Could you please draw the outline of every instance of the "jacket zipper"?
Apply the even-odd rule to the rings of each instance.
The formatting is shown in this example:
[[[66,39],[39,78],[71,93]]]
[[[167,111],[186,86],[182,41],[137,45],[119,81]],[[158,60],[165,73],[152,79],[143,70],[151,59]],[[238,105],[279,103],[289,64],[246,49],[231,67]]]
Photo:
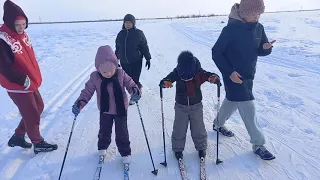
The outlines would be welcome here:
[[[187,96],[188,102],[188,106],[190,106],[190,101],[189,96]]]
[[[127,56],[127,40],[129,31],[127,28],[126,32],[127,30],[127,34],[125,40],[125,57],[128,64],[129,62]]]

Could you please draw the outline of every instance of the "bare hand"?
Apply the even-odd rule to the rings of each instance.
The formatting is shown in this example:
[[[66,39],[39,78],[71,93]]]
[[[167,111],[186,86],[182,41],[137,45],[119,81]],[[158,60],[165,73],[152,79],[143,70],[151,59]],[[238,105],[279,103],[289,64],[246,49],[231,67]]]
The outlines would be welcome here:
[[[276,43],[276,40],[274,40],[269,43],[264,43],[263,45],[263,49],[270,49],[272,46],[275,41]]]
[[[234,71],[230,76],[230,78],[233,82],[238,84],[242,84],[242,80],[239,78],[242,77],[238,72]]]

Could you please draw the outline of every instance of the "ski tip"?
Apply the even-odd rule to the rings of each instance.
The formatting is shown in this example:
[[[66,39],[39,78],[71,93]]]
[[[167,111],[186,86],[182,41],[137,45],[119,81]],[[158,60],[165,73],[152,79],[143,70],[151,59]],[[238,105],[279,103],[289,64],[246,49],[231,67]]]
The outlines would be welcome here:
[[[163,163],[159,163],[162,165],[166,167],[167,167],[167,162],[161,162]]]
[[[151,172],[154,174],[155,175],[159,174],[158,173],[158,169],[155,170]]]

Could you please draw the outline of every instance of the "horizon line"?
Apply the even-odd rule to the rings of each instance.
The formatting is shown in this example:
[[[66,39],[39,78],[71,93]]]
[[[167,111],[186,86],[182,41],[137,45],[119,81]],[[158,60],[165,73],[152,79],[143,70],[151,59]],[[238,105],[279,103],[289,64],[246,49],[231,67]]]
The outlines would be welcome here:
[[[174,16],[160,17],[142,18],[136,18],[136,20],[154,20],[173,19],[179,19],[196,18],[213,17],[224,16],[228,16],[228,14],[217,14],[211,13],[213,14],[206,14],[208,15],[200,14],[180,15]],[[123,18],[119,18],[115,19],[105,19],[87,20],[82,20],[64,21],[56,21],[38,22],[30,22],[27,24],[59,24],[78,23],[83,23],[102,22],[123,21]],[[296,10],[291,10],[277,11],[263,12],[267,14],[270,13],[277,13],[296,12],[317,11],[320,11],[320,7],[319,9],[314,9]]]

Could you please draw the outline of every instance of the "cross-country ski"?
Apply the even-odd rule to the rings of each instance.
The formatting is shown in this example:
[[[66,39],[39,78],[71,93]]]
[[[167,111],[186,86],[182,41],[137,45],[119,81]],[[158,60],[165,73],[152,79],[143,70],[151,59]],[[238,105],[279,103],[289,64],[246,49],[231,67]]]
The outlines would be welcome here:
[[[189,180],[188,175],[186,170],[185,165],[183,158],[179,158],[178,161],[178,165],[182,180]]]
[[[101,171],[104,163],[104,160],[105,156],[103,155],[99,155],[99,159],[98,163],[94,176],[93,180],[100,180]]]
[[[207,179],[206,176],[206,168],[205,159],[206,158],[202,157],[200,159],[200,180],[206,180]]]
[[[130,167],[128,163],[125,163],[124,166],[124,180],[129,180],[130,178],[129,179],[130,175]]]

